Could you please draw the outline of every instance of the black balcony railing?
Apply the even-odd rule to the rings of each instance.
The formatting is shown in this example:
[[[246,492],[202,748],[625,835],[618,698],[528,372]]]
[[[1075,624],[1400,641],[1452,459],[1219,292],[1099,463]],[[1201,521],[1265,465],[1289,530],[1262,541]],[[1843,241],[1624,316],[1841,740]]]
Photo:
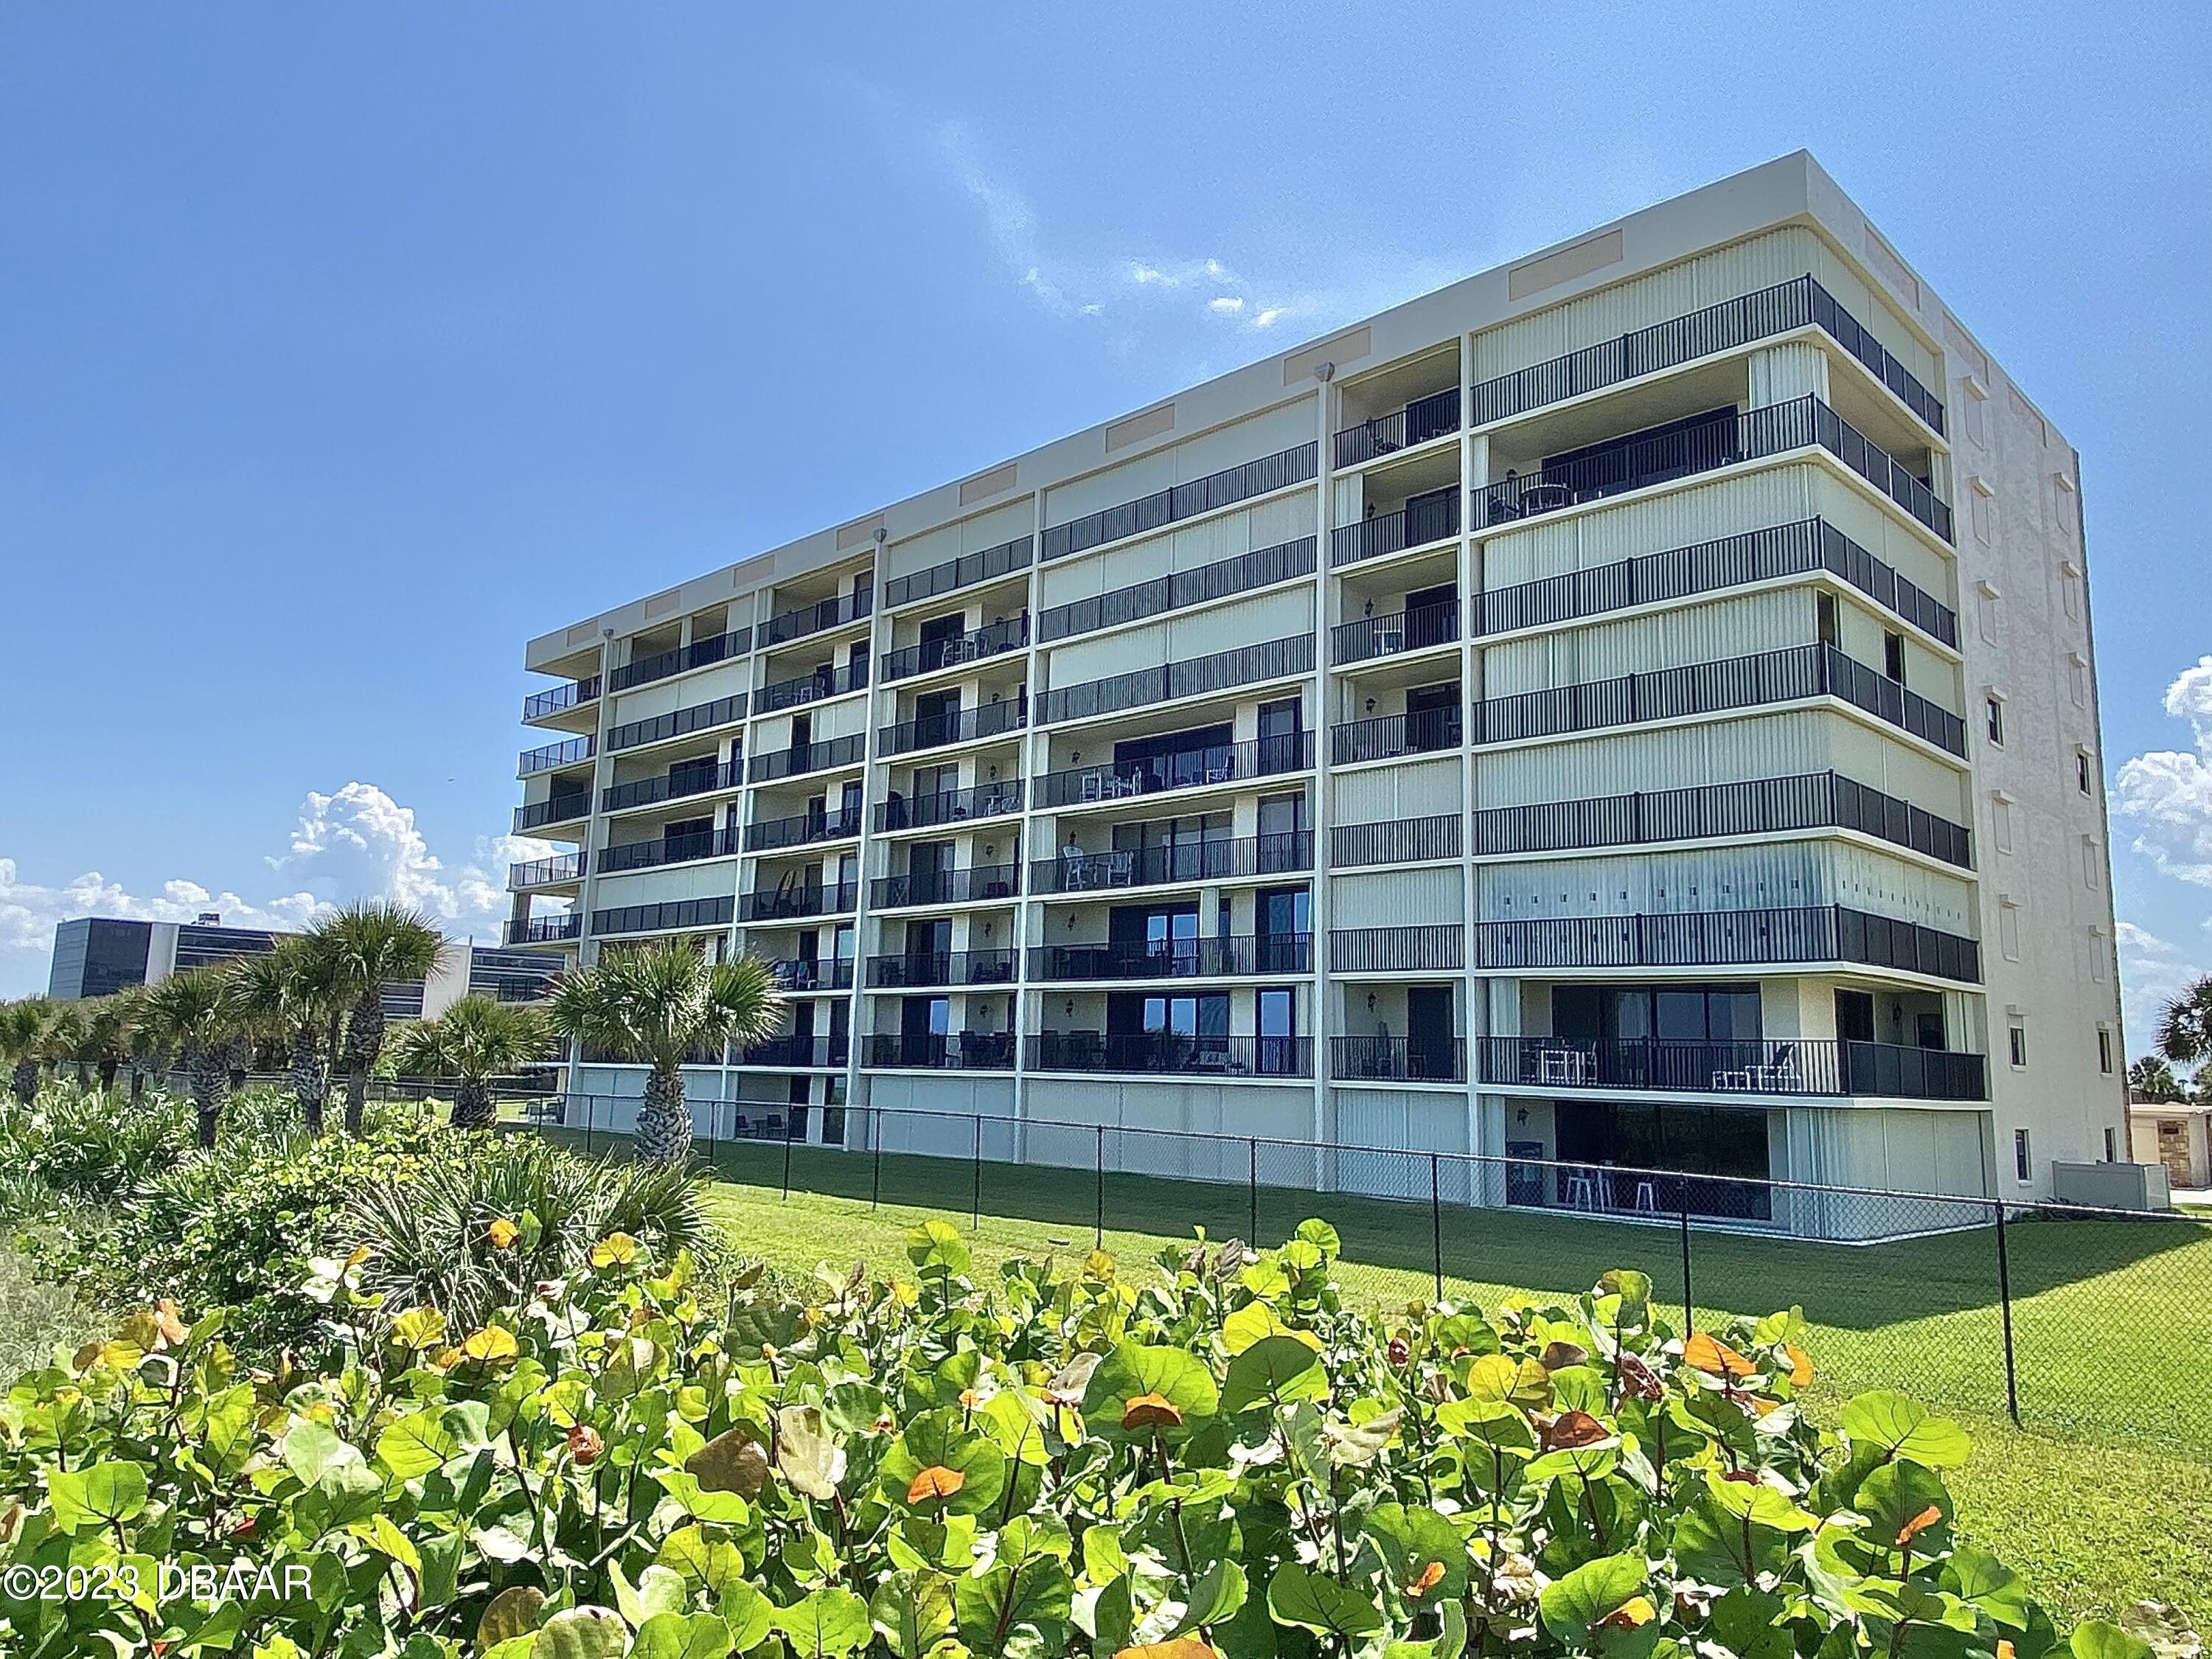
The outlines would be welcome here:
[[[914,988],[1012,984],[1016,978],[1017,954],[1011,949],[931,951],[914,951],[872,956],[868,960],[867,984],[876,988]]]
[[[1494,526],[1798,448],[1815,447],[1830,451],[1947,542],[1953,538],[1952,512],[1926,483],[1815,397],[1808,396],[1739,413],[1730,409],[1586,449],[1524,475],[1515,472],[1474,494],[1476,526]]]
[[[1374,717],[1334,726],[1331,729],[1331,763],[1341,765],[1456,749],[1462,741],[1464,727],[1462,711],[1459,707],[1442,707],[1394,715]]]
[[[610,844],[600,854],[600,868],[602,874],[733,856],[739,851],[738,835],[734,825],[718,830],[671,836],[631,842]]]
[[[1952,611],[1824,520],[1814,518],[1477,593],[1474,601],[1474,631],[1484,635],[1529,628],[1822,569],[1827,570],[1945,644],[1957,647],[1957,617]]]
[[[1331,1067],[1333,1077],[1344,1081],[1464,1083],[1467,1079],[1466,1042],[1460,1036],[1401,1036],[1353,1035],[1331,1038]]]
[[[1340,665],[1356,663],[1455,642],[1461,637],[1461,608],[1455,600],[1428,603],[1389,615],[1364,617],[1335,626],[1332,631],[1334,660]]]
[[[858,882],[789,884],[745,893],[738,908],[738,919],[747,923],[758,923],[843,914],[854,910],[858,901]]]
[[[981,662],[1006,653],[1024,648],[1028,643],[1028,618],[1025,611],[1019,617],[1001,621],[956,636],[916,643],[884,654],[880,661],[882,680],[889,683],[958,665]]]
[[[609,751],[620,751],[744,720],[747,712],[748,693],[739,693],[609,728],[608,744]]]
[[[991,548],[949,560],[917,573],[886,580],[884,602],[887,607],[896,607],[1003,576],[1027,568],[1032,562],[1033,539],[1024,535]]]
[[[1025,694],[1013,698],[948,713],[922,716],[907,722],[884,726],[878,730],[878,746],[883,754],[892,756],[1001,735],[1023,729],[1028,716],[1028,702]]]
[[[1309,871],[1313,866],[1313,841],[1310,832],[1297,831],[1254,836],[1194,839],[1137,848],[1091,851],[1073,847],[1063,849],[1056,858],[1033,860],[1030,866],[1033,892],[1082,893],[1171,884],[1180,884]]]
[[[600,811],[611,812],[738,787],[743,782],[742,763],[734,760],[726,763],[672,767],[665,774],[611,786],[601,791]]]
[[[1960,1101],[1987,1098],[1986,1062],[1980,1054],[1884,1043],[1785,1038],[1715,1041],[1503,1036],[1478,1039],[1480,1082],[1549,1089],[1640,1090],[1795,1096],[1862,1096]]]
[[[1168,790],[1224,784],[1304,770],[1313,765],[1313,733],[1300,731],[1237,744],[1218,744],[1112,763],[1046,774],[1036,780],[1036,801],[1039,808],[1115,800]]]
[[[514,809],[514,827],[515,834],[524,834],[551,824],[588,818],[591,810],[589,792],[580,791],[556,795],[544,801],[525,804]]]
[[[1310,480],[1316,475],[1318,446],[1310,442],[1044,529],[1042,557],[1049,562]]]
[[[1011,864],[975,866],[928,873],[908,873],[875,878],[870,884],[871,908],[894,908],[948,903],[984,903],[1012,899],[1019,892],[1019,866]]]
[[[781,1034],[750,1045],[739,1052],[738,1063],[744,1066],[793,1069],[825,1069],[845,1066],[850,1056],[849,1040],[847,1036]]]
[[[1403,819],[1334,826],[1331,842],[1332,865],[1339,866],[1455,860],[1462,856],[1463,817],[1455,812]]]
[[[586,735],[523,751],[518,758],[518,776],[578,763],[592,758],[594,752],[594,738]]]
[[[1314,637],[1307,633],[1045,691],[1038,698],[1038,720],[1043,724],[1099,716],[1157,703],[1214,695],[1241,687],[1311,672],[1315,665]]]
[[[1944,431],[1944,406],[1809,274],[1486,380],[1474,387],[1470,403],[1475,424],[1486,423],[1763,338],[1813,325],[1831,334],[1939,434]]]
[[[1285,1036],[1235,1036],[1159,1032],[1111,1034],[1085,1031],[1044,1031],[1026,1038],[1028,1065],[1036,1071],[1227,1077],[1306,1078],[1311,1076],[1311,1039]]]
[[[757,783],[857,764],[864,757],[864,738],[858,733],[806,744],[766,750],[754,757],[750,768],[750,781]]]
[[[591,931],[594,936],[628,933],[656,933],[729,925],[736,905],[729,895],[603,908],[592,912]]]
[[[1459,922],[1398,927],[1332,930],[1329,935],[1329,967],[1334,973],[1423,973],[1455,970],[1465,967],[1465,931]]]
[[[967,1031],[954,1033],[878,1033],[869,1036],[863,1063],[873,1068],[906,1069],[1005,1071],[1012,1069],[1015,1059],[1015,1039],[1012,1032]]]
[[[760,626],[758,641],[763,649],[853,623],[872,614],[872,588],[871,585],[851,592],[784,611]]]
[[[659,652],[613,669],[609,676],[611,690],[619,691],[662,679],[695,668],[709,665],[744,653],[750,647],[752,635],[750,627],[742,627],[684,646]]]
[[[538,887],[580,881],[586,866],[586,854],[580,851],[509,865],[507,888],[512,892]]]
[[[852,957],[817,957],[776,958],[769,964],[774,977],[788,994],[803,994],[846,989],[854,984],[854,963]]]
[[[1474,967],[1486,969],[1690,966],[1841,961],[1901,969],[1961,982],[1979,982],[1978,945],[1973,939],[1836,905],[1747,910],[1646,914],[1480,922],[1474,928]]]
[[[1646,844],[1740,835],[1768,835],[1820,828],[1853,829],[1965,868],[1972,866],[1968,829],[1832,771],[1757,781],[1489,809],[1475,813],[1474,846],[1483,855]]]
[[[1030,978],[1051,981],[1148,980],[1309,973],[1312,966],[1312,935],[1304,932],[1211,937],[1152,942],[1051,945],[1032,947],[1030,956]]]
[[[840,667],[825,667],[762,688],[759,696],[759,708],[763,714],[814,702],[866,688],[869,682],[866,660],[859,659]]]
[[[523,705],[523,720],[526,724],[595,701],[600,693],[600,678],[594,675],[526,696]]]
[[[1022,810],[1024,791],[1024,781],[1018,779],[981,785],[970,789],[909,797],[895,795],[875,807],[875,822],[878,831],[925,828],[1017,813]]]
[[[575,940],[580,937],[581,915],[571,913],[510,920],[504,929],[504,941],[509,947]]]
[[[1449,495],[1429,497],[1389,514],[1379,514],[1334,528],[1331,533],[1331,562],[1334,568],[1387,556],[1454,538],[1460,532],[1462,516],[1460,493],[1455,487]]]
[[[1316,538],[1306,537],[1050,608],[1039,614],[1038,637],[1048,641],[1112,627],[1312,574],[1316,567]]]
[[[861,832],[862,818],[857,805],[851,811],[815,811],[756,822],[745,829],[746,850],[758,852],[807,845],[856,836]]]
[[[1461,405],[1459,387],[1455,386],[1411,401],[1402,408],[1334,434],[1334,465],[1340,468],[1356,465],[1459,430]]]

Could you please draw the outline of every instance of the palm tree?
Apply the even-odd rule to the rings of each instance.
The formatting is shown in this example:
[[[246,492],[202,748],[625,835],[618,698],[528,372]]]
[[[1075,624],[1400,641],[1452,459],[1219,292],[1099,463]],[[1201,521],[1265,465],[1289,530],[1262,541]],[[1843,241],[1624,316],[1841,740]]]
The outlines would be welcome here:
[[[51,1004],[38,1046],[38,1059],[53,1068],[58,1079],[64,1067],[74,1064],[80,1085],[88,1081],[88,1066],[84,1050],[84,1012],[81,1004],[64,1001]]]
[[[2133,1098],[2150,1103],[2185,1102],[2188,1097],[2188,1089],[2166,1059],[2153,1054],[2137,1059],[2129,1068],[2128,1081]]]
[[[566,978],[558,984],[549,1004],[553,1023],[562,1034],[617,1059],[645,1062],[651,1066],[635,1132],[635,1153],[641,1164],[674,1164],[688,1160],[691,1135],[681,1068],[689,1056],[700,1048],[757,1042],[773,1030],[784,1000],[768,965],[751,957],[708,963],[690,941],[665,939],[608,953],[597,965]]]
[[[415,910],[387,902],[365,902],[346,907],[318,926],[310,937],[331,969],[332,994],[349,1006],[345,1047],[347,1073],[346,1130],[351,1135],[362,1134],[369,1074],[381,1050],[386,1028],[381,998],[385,984],[423,980],[435,969],[447,942],[429,920]]]
[[[148,1018],[182,1056],[198,1118],[198,1144],[212,1148],[226,1097],[228,1054],[237,1036],[240,1018],[234,977],[222,969],[201,968],[173,975],[155,987],[148,995]]]
[[[133,1007],[127,1039],[127,1054],[131,1073],[131,1096],[134,1103],[143,1100],[148,1073],[165,1083],[169,1071],[170,1045],[167,1036],[152,1016],[149,992],[143,988],[135,988],[121,994],[129,998]]]
[[[297,936],[281,939],[271,951],[243,959],[235,971],[240,1004],[258,1030],[287,1054],[295,1097],[309,1132],[318,1135],[323,1132],[329,1081],[323,1041],[325,1026],[335,1023],[343,1007],[333,990],[332,962],[311,937]]]
[[[2158,1043],[2160,1053],[2170,1061],[2186,1066],[2197,1064],[2212,1054],[2212,975],[2197,979],[2164,1007],[2158,1030]]]
[[[133,1025],[139,1016],[138,997],[125,990],[96,1000],[88,1005],[82,1024],[79,1055],[94,1066],[102,1092],[112,1090],[120,1066],[129,1053]]]
[[[42,998],[27,998],[0,1005],[0,1059],[12,1066],[11,1091],[18,1103],[28,1106],[37,1098],[41,1047],[52,1005]]]
[[[416,1021],[402,1029],[398,1040],[398,1065],[403,1074],[455,1079],[457,1086],[450,1121],[455,1129],[486,1129],[496,1123],[496,1107],[491,1079],[550,1056],[557,1037],[543,1007],[499,1001],[475,993],[460,998],[435,1019]]]

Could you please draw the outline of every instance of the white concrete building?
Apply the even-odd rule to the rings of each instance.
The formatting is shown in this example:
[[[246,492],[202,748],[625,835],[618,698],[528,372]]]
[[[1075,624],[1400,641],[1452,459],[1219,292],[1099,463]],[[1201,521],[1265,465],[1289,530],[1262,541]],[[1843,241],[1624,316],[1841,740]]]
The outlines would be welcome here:
[[[526,666],[564,682],[530,699],[525,720],[567,739],[526,754],[517,830],[574,844],[574,854],[516,869],[511,945],[609,945],[657,933],[775,958],[794,994],[790,1036],[701,1067],[695,1097],[739,1101],[754,1125],[841,1144],[856,1103],[981,1114],[1028,1157],[1086,1162],[1097,1122],[1558,1160],[1466,1197],[1611,1209],[1752,1206],[1737,1218],[1850,1230],[1761,1212],[1767,1201],[1611,1178],[1607,1165],[2026,1199],[2048,1192],[2051,1162],[2128,1155],[2111,898],[2077,456],[2027,396],[1808,155],[1785,157],[774,551],[736,562],[532,641]],[[578,1089],[634,1094],[634,1069],[580,1064]],[[1322,1184],[1390,1184],[1316,1156]]]

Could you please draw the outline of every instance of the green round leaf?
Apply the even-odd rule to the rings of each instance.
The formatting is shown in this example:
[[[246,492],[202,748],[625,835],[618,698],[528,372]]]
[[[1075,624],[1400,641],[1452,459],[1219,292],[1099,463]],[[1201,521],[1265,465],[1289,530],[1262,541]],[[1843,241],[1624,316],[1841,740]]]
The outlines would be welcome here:
[[[1933,1416],[1911,1398],[1892,1391],[1876,1391],[1856,1396],[1844,1408],[1842,1422],[1844,1432],[1854,1442],[1880,1444],[1892,1456],[1907,1459],[1932,1469],[1960,1467],[1966,1462],[1972,1452],[1972,1440],[1956,1423]]]
[[[1084,1396],[1083,1413],[1091,1431],[1112,1439],[1149,1441],[1156,1432],[1171,1444],[1187,1438],[1203,1421],[1217,1413],[1219,1393],[1210,1370],[1196,1357],[1181,1349],[1146,1346],[1123,1341],[1105,1356],[1092,1372]],[[1167,1411],[1132,1411],[1133,1402],[1143,1402],[1148,1395],[1166,1401]],[[1125,1429],[1125,1417],[1141,1419]]]
[[[1279,1624],[1300,1626],[1319,1634],[1352,1638],[1378,1629],[1384,1624],[1383,1612],[1371,1597],[1292,1561],[1279,1565],[1268,1584],[1267,1602],[1269,1615]]]
[[[1285,1404],[1324,1396],[1328,1391],[1327,1376],[1319,1365],[1319,1356],[1309,1343],[1290,1334],[1267,1335],[1236,1355],[1228,1367],[1218,1408],[1231,1416],[1265,1401],[1278,1401]]]
[[[1639,1555],[1619,1554],[1587,1562],[1544,1588],[1538,1601],[1543,1626],[1555,1637],[1571,1644],[1584,1643],[1598,1623],[1644,1592],[1648,1578],[1646,1564]]]
[[[823,1659],[856,1652],[869,1642],[872,1630],[866,1605],[857,1595],[841,1588],[827,1588],[814,1591],[792,1607],[776,1609],[772,1617],[773,1627],[785,1634],[799,1659]]]

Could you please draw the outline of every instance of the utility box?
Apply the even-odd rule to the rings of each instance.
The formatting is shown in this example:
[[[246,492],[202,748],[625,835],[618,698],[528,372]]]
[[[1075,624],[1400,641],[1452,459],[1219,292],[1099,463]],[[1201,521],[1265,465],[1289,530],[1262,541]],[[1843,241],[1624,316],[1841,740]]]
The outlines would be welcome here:
[[[2172,1207],[2169,1175],[2161,1164],[2151,1164],[2053,1162],[2053,1199],[2057,1204],[2131,1211],[2167,1211]]]

